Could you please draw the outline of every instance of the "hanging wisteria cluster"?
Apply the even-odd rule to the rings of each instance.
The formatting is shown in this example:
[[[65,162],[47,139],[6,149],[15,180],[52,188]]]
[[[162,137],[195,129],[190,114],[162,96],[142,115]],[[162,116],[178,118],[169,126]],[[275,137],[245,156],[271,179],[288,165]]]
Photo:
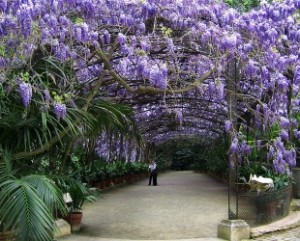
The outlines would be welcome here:
[[[239,125],[246,125],[255,133],[263,133],[279,123],[281,130],[276,140],[268,140],[269,160],[273,162],[278,172],[284,172],[289,165],[294,165],[296,156],[290,141],[292,133],[299,133],[294,118],[299,111],[300,57],[299,43],[300,38],[299,12],[300,0],[275,1],[270,4],[262,1],[260,7],[246,13],[241,13],[218,1],[210,0],[137,0],[133,1],[95,0],[0,0],[0,34],[1,38],[0,65],[6,76],[0,83],[6,88],[13,87],[18,74],[12,75],[13,71],[27,68],[36,51],[41,51],[63,63],[67,63],[77,73],[71,81],[53,80],[60,90],[72,94],[74,104],[78,94],[89,96],[93,88],[97,86],[99,94],[93,97],[130,104],[136,109],[136,118],[141,125],[143,134],[151,141],[173,132],[191,129],[195,135],[220,137],[227,132],[231,136],[232,144],[230,151],[233,157],[233,162],[240,161],[242,156],[249,155],[251,149],[245,141],[239,138]],[[29,83],[19,83],[19,90],[24,107],[29,108],[33,96],[31,86],[45,95],[44,102],[51,101],[49,93],[44,92],[45,86]],[[66,108],[67,103],[57,103],[53,101],[53,110],[59,119],[67,115]],[[166,126],[171,119],[169,117],[173,118],[176,128]],[[148,128],[144,125],[151,119],[151,123]]]

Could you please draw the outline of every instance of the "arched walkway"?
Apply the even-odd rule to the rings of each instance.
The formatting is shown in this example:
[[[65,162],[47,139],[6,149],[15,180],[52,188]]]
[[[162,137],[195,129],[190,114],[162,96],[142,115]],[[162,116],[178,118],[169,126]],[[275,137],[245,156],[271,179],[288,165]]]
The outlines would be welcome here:
[[[143,180],[137,183],[111,190],[106,192],[94,203],[86,207],[84,211],[83,225],[81,232],[71,237],[64,238],[63,240],[87,240],[86,236],[94,237],[92,240],[97,237],[101,238],[146,240],[148,239],[165,240],[203,238],[206,240],[218,240],[216,239],[208,239],[208,237],[216,237],[218,224],[222,220],[227,218],[227,186],[205,174],[197,173],[190,171],[181,171],[158,174],[158,186],[147,186],[148,179]]]

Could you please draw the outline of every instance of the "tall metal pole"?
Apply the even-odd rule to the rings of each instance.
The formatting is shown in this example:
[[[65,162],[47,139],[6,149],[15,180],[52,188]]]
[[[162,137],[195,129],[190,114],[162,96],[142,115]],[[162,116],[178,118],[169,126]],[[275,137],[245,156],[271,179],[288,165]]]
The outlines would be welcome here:
[[[226,72],[227,87],[227,91],[228,113],[228,119],[230,119],[232,123],[233,132],[234,131],[238,131],[237,118],[237,94],[238,70],[238,63],[236,59],[232,56],[231,56],[228,61]],[[228,162],[229,168],[229,173],[228,196],[228,219],[233,219],[237,217],[238,213],[238,195],[236,195],[235,201],[236,203],[235,207],[236,209],[234,213],[231,209],[231,181],[236,182],[233,184],[237,183],[237,166],[233,169],[234,173],[234,176],[233,181],[231,177],[232,173],[231,169],[230,171],[230,166]],[[231,144],[233,138],[233,134],[228,137],[230,141]]]

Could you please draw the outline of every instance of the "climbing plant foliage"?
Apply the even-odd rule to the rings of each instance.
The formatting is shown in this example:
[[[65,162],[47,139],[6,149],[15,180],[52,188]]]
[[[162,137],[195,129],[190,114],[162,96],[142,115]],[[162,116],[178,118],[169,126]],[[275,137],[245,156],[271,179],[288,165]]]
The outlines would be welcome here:
[[[0,5],[0,70],[0,118],[5,121],[1,126],[1,149],[5,148],[5,131],[17,119],[17,127],[26,128],[31,125],[42,127],[32,139],[27,131],[22,138],[27,144],[24,150],[19,149],[14,157],[20,157],[29,150],[36,155],[46,152],[48,148],[59,142],[61,138],[71,132],[78,134],[92,126],[93,116],[89,116],[90,107],[99,100],[129,104],[135,108],[135,117],[146,140],[156,142],[181,133],[198,135],[208,139],[223,138],[225,130],[232,141],[229,153],[233,165],[249,155],[255,143],[247,143],[247,136],[240,132],[241,127],[261,142],[268,153],[267,158],[278,172],[285,172],[288,165],[295,165],[296,151],[290,137],[298,134],[298,122],[294,117],[299,111],[299,42],[300,38],[299,19],[299,0],[249,2],[242,2],[249,12],[240,11],[223,2],[210,0],[137,0],[133,1],[91,0],[41,0],[11,1],[1,0]],[[280,130],[273,139],[263,140],[264,132],[279,124]]]

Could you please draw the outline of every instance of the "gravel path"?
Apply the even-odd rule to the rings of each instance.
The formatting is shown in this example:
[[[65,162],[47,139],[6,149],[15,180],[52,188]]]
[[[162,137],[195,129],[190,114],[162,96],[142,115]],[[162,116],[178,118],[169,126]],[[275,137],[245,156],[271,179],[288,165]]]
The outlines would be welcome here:
[[[196,173],[189,171],[179,171],[163,173],[158,176],[158,186],[147,186],[148,180],[146,179],[138,182],[134,184],[125,186],[104,192],[98,200],[84,209],[84,213],[82,229],[78,234],[67,237],[61,240],[103,240],[108,239],[159,240],[190,239],[205,240],[216,240],[218,224],[223,220],[227,218],[227,186],[215,180],[206,174]]]

